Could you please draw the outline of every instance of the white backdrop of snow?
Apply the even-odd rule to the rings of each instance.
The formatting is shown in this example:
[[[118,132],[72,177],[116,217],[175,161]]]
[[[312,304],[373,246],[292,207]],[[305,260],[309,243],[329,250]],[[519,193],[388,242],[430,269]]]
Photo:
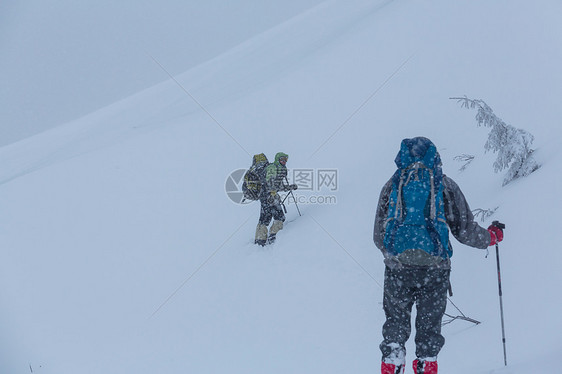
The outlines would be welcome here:
[[[557,299],[562,259],[556,235],[560,220],[560,125],[562,92],[560,2],[492,1],[328,1],[175,78],[208,112],[203,111],[172,79],[75,121],[0,149],[2,260],[0,264],[0,293],[1,373],[84,373],[323,373],[378,372],[381,342],[383,258],[372,242],[372,226],[379,190],[394,170],[393,160],[402,138],[423,135],[434,140],[443,158],[445,172],[459,183],[473,209],[500,207],[494,217],[507,223],[506,238],[501,245],[503,285],[509,367],[503,367],[495,255],[454,243],[452,282],[455,294],[452,300],[468,315],[483,322],[478,327],[459,321],[443,328],[447,342],[439,357],[440,371],[447,373],[519,373],[551,371],[562,351],[561,305]],[[273,246],[262,249],[252,244],[259,205],[235,205],[225,195],[224,184],[229,172],[249,165],[251,154],[265,152],[271,159],[278,150],[290,154],[290,168],[329,168],[338,170],[337,205],[301,205],[302,217],[289,204],[288,223]],[[486,130],[477,128],[472,114],[447,98],[464,94],[484,99],[502,119],[535,135],[536,157],[544,166],[531,176],[501,188],[502,175],[492,173],[493,155],[483,154]],[[453,157],[464,152],[478,156],[463,174]],[[408,343],[408,361],[413,360],[414,344]]]

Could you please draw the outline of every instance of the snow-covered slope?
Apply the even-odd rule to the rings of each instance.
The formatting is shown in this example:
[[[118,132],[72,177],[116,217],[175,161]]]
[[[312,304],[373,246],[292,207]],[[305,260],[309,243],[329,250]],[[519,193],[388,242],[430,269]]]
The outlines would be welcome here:
[[[151,86],[163,80],[160,70],[146,56],[146,50],[162,59],[173,74],[178,74],[224,52],[247,39],[297,15],[319,4],[324,0],[239,0],[233,1],[217,0],[195,1],[176,0],[144,1],[114,1],[106,0],[83,2],[64,0],[49,3],[42,0],[4,1],[0,4],[0,79],[2,85],[0,92],[0,123],[0,146],[6,145],[89,113]]]
[[[495,255],[455,244],[452,279],[455,296],[451,299],[465,314],[482,322],[478,327],[459,320],[443,328],[447,342],[439,358],[442,373],[524,373],[550,370],[562,349],[559,337],[561,307],[556,298],[562,256],[557,248],[560,173],[559,128],[556,124],[562,113],[556,101],[562,94],[560,27],[557,18],[562,6],[553,0],[536,5],[526,1],[473,1],[469,3],[347,0],[328,1],[210,61],[168,81],[71,123],[0,149],[1,217],[0,308],[0,367],[8,373],[326,373],[377,372],[380,362],[379,344],[382,321],[382,257],[371,241],[374,212],[380,189],[394,169],[393,160],[402,138],[423,135],[435,141],[444,161],[445,172],[459,183],[473,208],[499,208],[493,217],[508,224],[501,252],[509,367],[503,367]],[[252,244],[259,206],[232,204],[225,192],[225,181],[232,171],[249,166],[251,154],[265,152],[271,159],[278,150],[290,154],[288,167],[299,170],[337,170],[337,189],[300,190],[302,218],[290,204],[285,227],[275,245],[261,249]],[[482,153],[487,130],[476,126],[473,115],[448,97],[464,95],[485,99],[502,119],[535,135],[536,156],[544,166],[528,178],[501,187],[502,176],[492,172],[493,155]],[[460,173],[454,156],[465,153],[477,156],[466,172]],[[305,204],[312,196],[335,196],[333,204]],[[414,359],[410,342],[408,359]]]

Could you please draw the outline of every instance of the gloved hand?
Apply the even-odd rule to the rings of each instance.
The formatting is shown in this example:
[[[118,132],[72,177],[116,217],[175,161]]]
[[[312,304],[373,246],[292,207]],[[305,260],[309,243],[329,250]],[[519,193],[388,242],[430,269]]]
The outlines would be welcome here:
[[[505,225],[496,221],[494,221],[488,228],[491,238],[490,246],[492,246],[502,241],[504,236],[503,232],[503,228],[505,228]]]

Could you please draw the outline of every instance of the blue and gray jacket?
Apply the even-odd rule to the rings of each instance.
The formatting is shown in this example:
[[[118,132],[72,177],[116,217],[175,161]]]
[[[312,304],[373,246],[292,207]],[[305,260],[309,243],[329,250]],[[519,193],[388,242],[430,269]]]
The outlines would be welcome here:
[[[456,183],[450,178],[442,174],[439,176],[443,187],[443,197],[445,221],[450,231],[459,242],[472,247],[484,249],[488,247],[491,238],[488,231],[477,223],[462,192]],[[425,252],[414,248],[406,252],[398,254],[385,246],[385,240],[391,196],[396,180],[396,175],[384,185],[380,195],[375,219],[373,237],[374,243],[383,253],[386,265],[391,268],[410,266],[449,269],[450,265],[450,256],[431,256]],[[416,153],[416,146],[427,143],[432,144],[430,140],[422,137],[412,139],[405,139],[401,151],[397,157],[397,164],[400,168],[400,161],[405,151]],[[452,253],[452,248],[449,241],[449,252]]]

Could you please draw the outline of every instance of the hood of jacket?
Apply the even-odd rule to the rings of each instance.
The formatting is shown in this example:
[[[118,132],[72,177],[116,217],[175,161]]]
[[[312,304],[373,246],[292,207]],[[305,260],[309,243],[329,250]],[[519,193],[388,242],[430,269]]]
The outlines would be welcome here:
[[[416,162],[422,162],[427,167],[431,169],[440,169],[442,165],[439,153],[432,141],[424,137],[416,137],[414,138],[402,140],[400,150],[395,159],[395,163],[399,169],[403,169]]]
[[[288,159],[289,156],[285,153],[281,152],[278,152],[275,156],[275,162],[274,160],[275,164],[281,165],[280,164],[279,159],[282,157],[286,157]]]

